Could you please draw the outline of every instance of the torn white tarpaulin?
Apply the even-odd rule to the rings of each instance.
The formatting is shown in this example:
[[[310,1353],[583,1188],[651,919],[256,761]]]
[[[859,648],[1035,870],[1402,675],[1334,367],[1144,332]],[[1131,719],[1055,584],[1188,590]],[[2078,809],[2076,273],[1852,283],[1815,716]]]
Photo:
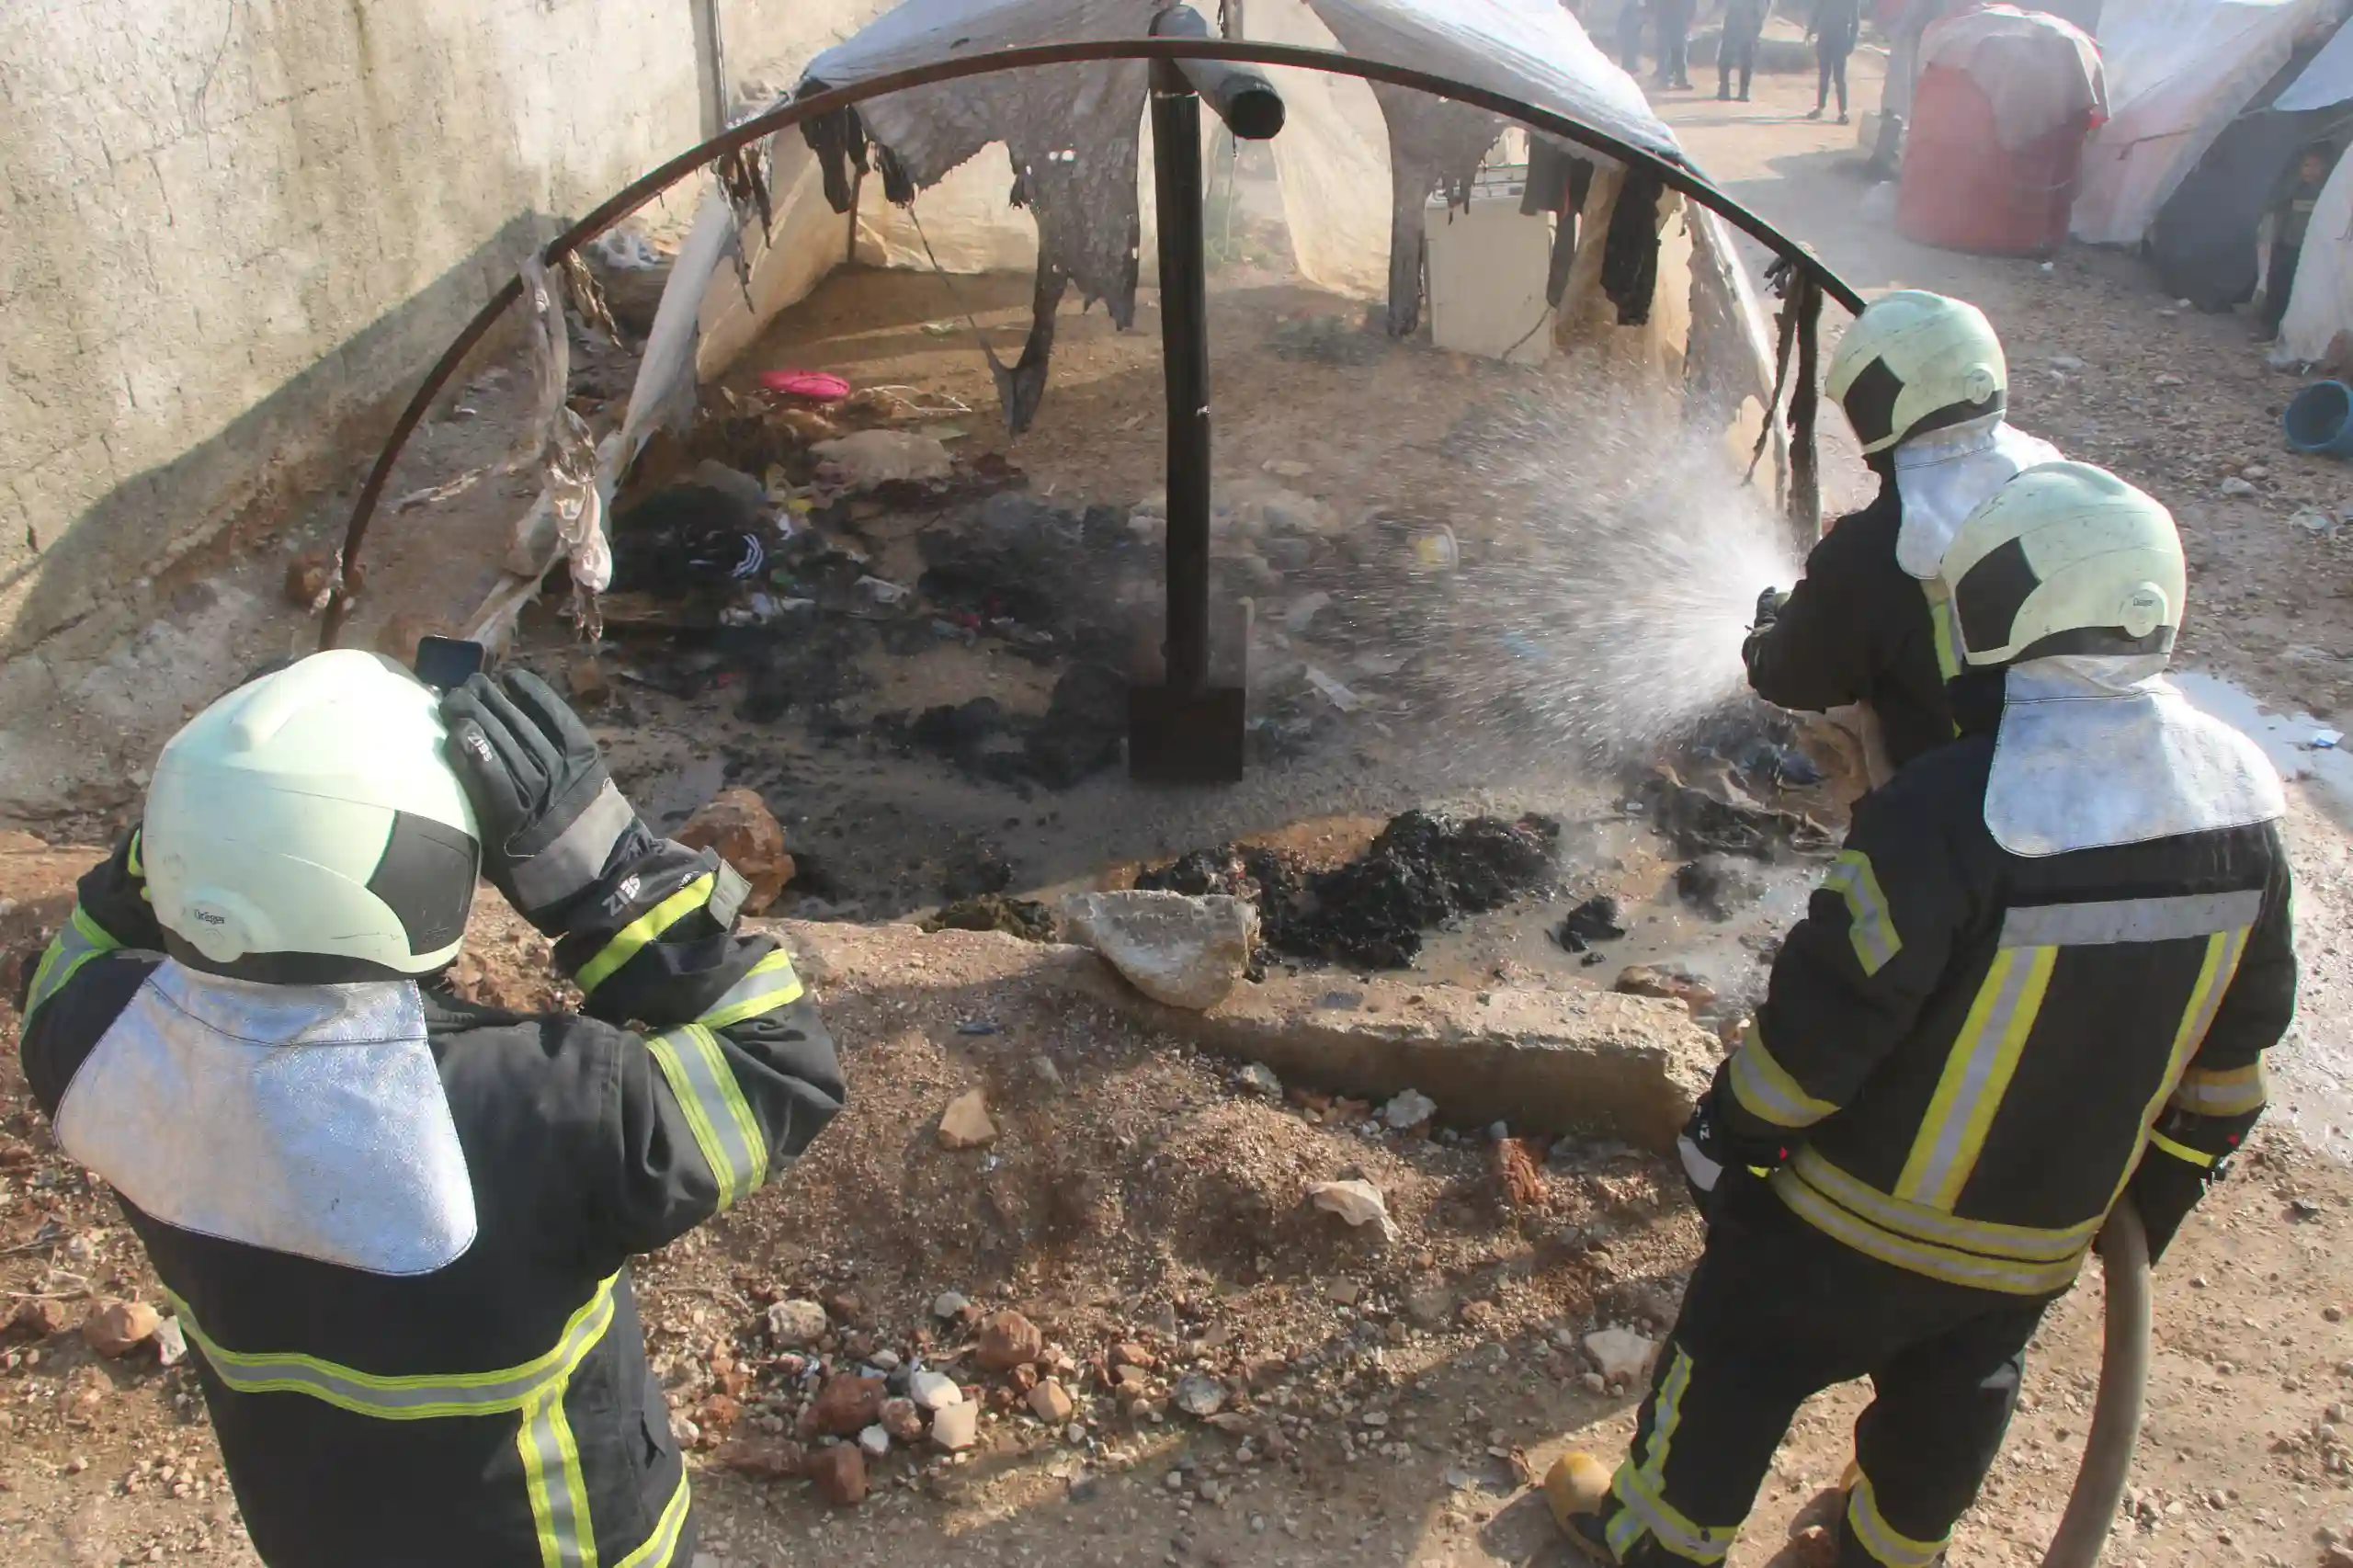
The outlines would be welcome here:
[[[597,451],[585,423],[568,405],[569,338],[564,283],[535,256],[526,259],[521,273],[539,389],[536,415],[518,441],[512,466],[536,460],[542,472],[542,489],[530,512],[517,524],[509,551],[510,569],[528,560],[542,574],[558,560],[567,561],[577,607],[585,624],[594,626],[594,598],[610,585],[612,557],[603,527],[604,503],[598,490]]]
[[[1140,227],[1135,169],[1147,72],[1139,62],[1104,62],[972,78],[886,96],[808,127],[808,140],[830,164],[825,186],[837,209],[851,202],[849,170],[870,139],[882,151],[879,167],[892,199],[907,202],[995,142],[1011,151],[1013,195],[1039,222],[1039,271],[1030,337],[1018,366],[998,369],[1010,427],[1025,428],[1042,392],[1054,309],[1067,279],[1125,324],[1132,308]],[[1662,155],[1675,155],[1676,142],[1631,81],[1553,0],[1307,0],[1313,15],[1347,52],[1464,80],[1566,115]],[[909,0],[810,63],[801,91],[847,85],[954,54],[1072,40],[1146,35],[1164,0]],[[1382,87],[1379,94],[1387,137],[1381,233],[1392,257],[1391,329],[1410,330],[1418,302],[1417,234],[1429,188],[1466,180],[1504,124],[1497,117],[1431,97]],[[1294,105],[1288,135],[1313,142],[1300,121],[1336,101],[1327,95]],[[1303,256],[1323,249],[1291,212],[1296,246]],[[1288,208],[1299,172],[1277,142]]]

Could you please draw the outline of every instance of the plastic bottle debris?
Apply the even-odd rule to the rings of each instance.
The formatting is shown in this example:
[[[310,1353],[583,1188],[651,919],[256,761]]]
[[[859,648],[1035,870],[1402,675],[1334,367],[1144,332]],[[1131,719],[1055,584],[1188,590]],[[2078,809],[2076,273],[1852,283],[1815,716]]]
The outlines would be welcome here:
[[[1353,713],[1363,706],[1362,698],[1333,676],[1313,665],[1303,666],[1303,676],[1317,691],[1343,713]]]
[[[2314,731],[2308,743],[2312,749],[2336,749],[2340,745],[2344,738],[2341,731],[2325,728]]]

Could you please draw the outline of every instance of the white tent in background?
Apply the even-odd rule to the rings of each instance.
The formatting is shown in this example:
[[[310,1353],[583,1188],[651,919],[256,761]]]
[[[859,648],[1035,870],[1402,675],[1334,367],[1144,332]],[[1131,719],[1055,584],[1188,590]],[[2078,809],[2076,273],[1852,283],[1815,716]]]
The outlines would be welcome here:
[[[2103,8],[2097,34],[2107,73],[2109,117],[2087,142],[2071,226],[2075,237],[2095,244],[2136,244],[2146,235],[2158,211],[2221,132],[2288,61],[2300,34],[2334,15],[2336,0],[2112,0]]]
[[[2353,367],[2353,156],[2338,160],[2313,212],[2278,342],[2268,356],[2272,365],[2283,367],[2327,364],[2337,370]]]

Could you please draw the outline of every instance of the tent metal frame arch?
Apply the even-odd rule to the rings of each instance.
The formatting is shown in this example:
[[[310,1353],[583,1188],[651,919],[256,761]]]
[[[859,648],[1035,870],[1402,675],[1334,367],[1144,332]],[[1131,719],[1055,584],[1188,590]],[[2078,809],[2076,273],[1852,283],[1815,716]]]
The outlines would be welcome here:
[[[1504,93],[1416,69],[1323,49],[1243,40],[1137,36],[995,50],[935,61],[796,99],[745,121],[680,153],[629,185],[541,248],[540,258],[551,267],[684,178],[732,153],[813,118],[895,92],[976,76],[1045,65],[1120,61],[1203,61],[1292,67],[1408,88],[1483,109],[1655,174],[1665,185],[1714,211],[1797,269],[1801,278],[1858,314],[1864,304],[1860,294],[1817,256],[1683,164],[1566,116]],[[522,297],[519,272],[477,312],[441,354],[402,412],[361,488],[347,525],[335,589],[323,624],[320,647],[333,647],[349,606],[346,582],[395,463],[434,399],[501,315]]]

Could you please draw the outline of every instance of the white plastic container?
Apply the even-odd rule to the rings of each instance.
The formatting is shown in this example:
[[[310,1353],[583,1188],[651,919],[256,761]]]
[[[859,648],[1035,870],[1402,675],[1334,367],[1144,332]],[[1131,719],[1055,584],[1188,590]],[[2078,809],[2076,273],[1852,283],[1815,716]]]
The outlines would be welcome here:
[[[1427,265],[1433,344],[1440,347],[1523,364],[1540,363],[1552,354],[1552,312],[1544,300],[1554,224],[1550,214],[1519,211],[1527,168],[1515,165],[1482,169],[1467,209],[1448,209],[1442,195],[1431,198],[1427,217]]]

